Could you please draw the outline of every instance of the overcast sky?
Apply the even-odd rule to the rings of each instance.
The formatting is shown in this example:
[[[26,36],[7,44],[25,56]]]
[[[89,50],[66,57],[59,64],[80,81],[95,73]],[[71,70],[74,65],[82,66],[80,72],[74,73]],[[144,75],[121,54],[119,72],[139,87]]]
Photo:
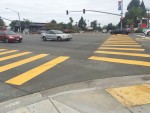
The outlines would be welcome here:
[[[117,24],[120,19],[120,17],[116,16],[99,13],[94,13],[88,12],[87,11],[85,15],[81,13],[69,13],[69,15],[66,15],[66,10],[73,11],[85,9],[88,10],[95,10],[109,12],[120,14],[120,11],[118,11],[118,1],[120,0],[1,0],[0,5],[0,16],[6,18],[13,20],[18,20],[18,14],[10,10],[6,10],[6,8],[9,8],[14,10],[20,13],[21,19],[21,20],[26,19],[28,19],[32,21],[33,22],[49,22],[53,19],[57,21],[57,22],[61,22],[68,23],[69,21],[69,17],[72,17],[74,21],[74,22],[78,22],[82,15],[84,18],[85,19],[90,21],[88,22],[87,20],[87,24],[94,20],[98,20],[99,23],[101,23],[101,27],[102,26],[109,23]],[[124,0],[124,7],[123,5],[124,12],[125,14],[127,6],[131,0]],[[150,8],[150,0],[143,0],[145,4],[145,6]],[[5,21],[7,24],[7,26],[10,22],[5,20]]]

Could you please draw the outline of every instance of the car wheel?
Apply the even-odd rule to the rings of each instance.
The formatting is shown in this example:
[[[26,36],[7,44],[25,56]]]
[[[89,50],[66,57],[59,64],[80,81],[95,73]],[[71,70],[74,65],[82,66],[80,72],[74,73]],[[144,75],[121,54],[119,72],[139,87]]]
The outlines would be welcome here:
[[[23,40],[19,40],[18,43],[21,43],[22,41]]]
[[[5,39],[5,43],[9,43],[9,40],[7,39]]]
[[[61,37],[57,37],[58,42],[59,41],[62,41],[62,38]]]
[[[47,38],[46,37],[42,37],[43,41],[47,41]]]
[[[146,34],[149,36],[150,36],[150,31]]]

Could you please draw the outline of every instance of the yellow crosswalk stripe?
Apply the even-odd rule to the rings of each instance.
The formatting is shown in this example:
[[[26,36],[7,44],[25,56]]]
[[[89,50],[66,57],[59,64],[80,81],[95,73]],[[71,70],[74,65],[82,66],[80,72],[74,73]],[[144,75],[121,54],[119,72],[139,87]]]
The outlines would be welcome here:
[[[129,51],[127,50],[132,51],[145,51],[145,49],[139,48],[117,48],[105,47],[101,47],[97,49],[104,50],[124,50],[127,51],[125,50]]]
[[[60,57],[59,57],[53,60],[46,63],[35,68],[22,74],[15,77],[5,82],[6,83],[17,85],[21,85],[37,76],[42,73],[55,66],[62,62],[63,62],[69,58],[70,57],[62,56]]]
[[[21,53],[8,56],[2,57],[1,56],[0,61],[8,60],[9,59],[14,58],[25,55],[32,53],[33,52],[25,52]]]
[[[102,44],[107,45],[118,45],[116,44],[121,45],[119,44],[128,45],[140,45],[137,43],[126,43],[122,42],[114,43],[110,42],[106,42]]]
[[[108,54],[116,55],[120,55],[131,56],[144,57],[150,57],[150,54],[143,54],[135,53],[121,52],[117,52],[103,51],[95,51],[94,53]]]
[[[3,51],[7,49],[5,49],[0,49],[0,51]]]
[[[1,52],[0,55],[2,55],[10,53],[17,52],[19,50],[10,50],[12,51]]]
[[[123,39],[119,38],[121,39],[107,39],[107,41],[117,41],[115,40],[122,41],[135,41],[132,39]]]
[[[46,56],[48,56],[48,54],[41,54],[39,55],[38,55],[25,59],[19,61],[6,65],[0,67],[0,72],[3,72],[10,69],[14,68],[18,66],[20,66],[24,64],[28,63],[32,61],[34,61],[38,59],[42,58]]]
[[[105,41],[105,43],[136,43],[136,41]]]
[[[141,45],[101,45],[101,47],[103,47],[107,46],[108,48],[108,46],[115,47],[113,46],[120,47],[141,47]]]
[[[101,57],[93,56],[88,59],[93,60],[103,61],[116,63],[127,64],[133,65],[146,66],[150,67],[150,62],[140,61],[133,60],[119,59],[113,58]]]

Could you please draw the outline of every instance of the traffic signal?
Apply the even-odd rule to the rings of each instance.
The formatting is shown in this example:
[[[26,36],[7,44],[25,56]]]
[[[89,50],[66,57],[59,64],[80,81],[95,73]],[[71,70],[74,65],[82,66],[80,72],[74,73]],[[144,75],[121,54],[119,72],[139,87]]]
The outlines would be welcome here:
[[[83,14],[85,14],[85,9],[83,9]]]
[[[66,15],[70,14],[69,13],[67,9],[66,11]]]

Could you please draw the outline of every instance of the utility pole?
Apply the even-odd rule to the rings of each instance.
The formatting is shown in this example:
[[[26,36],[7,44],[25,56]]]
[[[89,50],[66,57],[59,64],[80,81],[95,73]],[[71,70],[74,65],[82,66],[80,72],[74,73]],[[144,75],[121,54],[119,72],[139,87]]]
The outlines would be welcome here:
[[[149,13],[150,9],[149,8],[147,9],[148,13],[147,11],[148,15],[147,13],[148,17],[148,28],[150,28],[150,21],[149,23],[150,19],[150,11]]]
[[[121,30],[123,27],[123,20],[122,22],[123,16],[123,0],[121,0]]]

